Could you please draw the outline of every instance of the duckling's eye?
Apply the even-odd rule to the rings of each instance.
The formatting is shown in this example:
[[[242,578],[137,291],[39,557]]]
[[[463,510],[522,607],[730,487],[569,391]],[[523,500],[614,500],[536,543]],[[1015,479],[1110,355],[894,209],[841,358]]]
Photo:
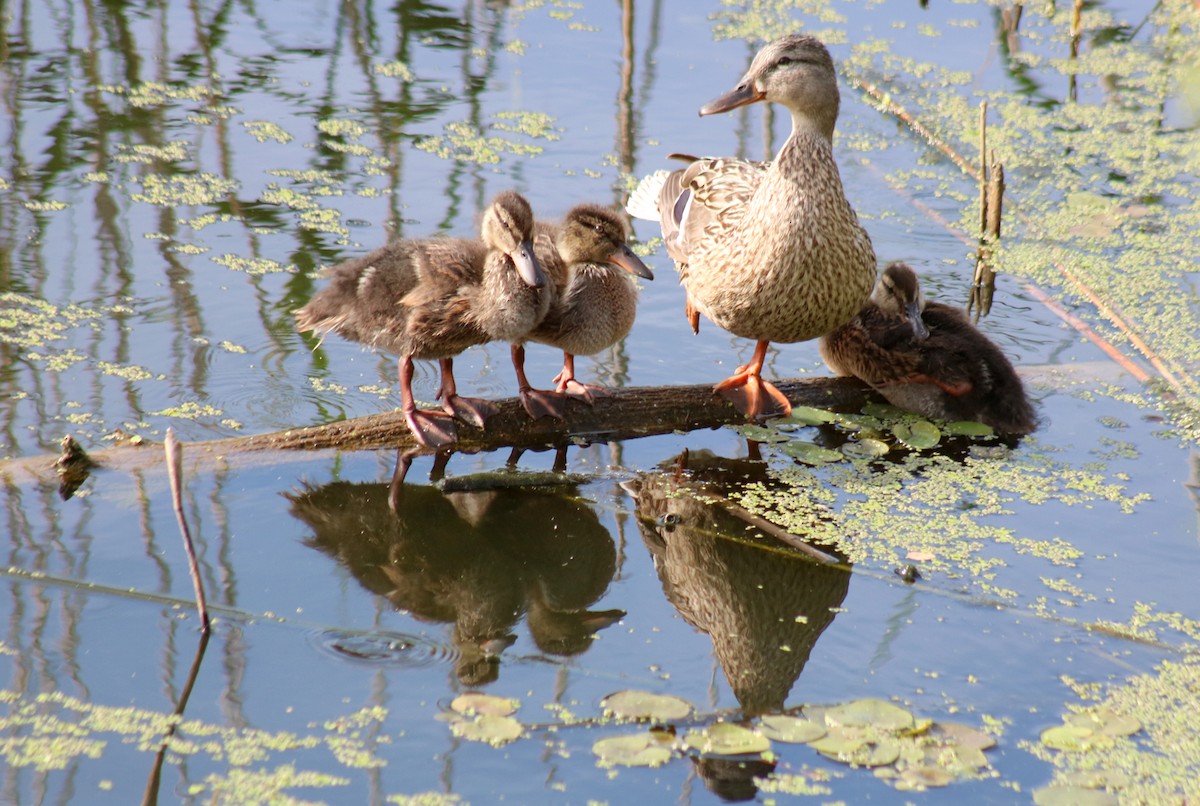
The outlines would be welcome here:
[[[783,66],[788,65],[796,61],[790,57],[786,56],[782,56],[776,62],[777,66]]]

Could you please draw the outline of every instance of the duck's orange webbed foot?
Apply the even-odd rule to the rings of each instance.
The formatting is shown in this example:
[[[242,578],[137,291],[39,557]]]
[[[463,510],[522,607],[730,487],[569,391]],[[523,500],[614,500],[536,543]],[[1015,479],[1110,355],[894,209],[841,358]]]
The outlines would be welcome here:
[[[556,385],[557,392],[576,398],[589,405],[593,404],[595,397],[606,397],[610,394],[605,388],[580,382],[574,376],[574,356],[568,353],[564,357],[564,366],[562,370],[553,380]]]
[[[462,421],[473,425],[480,429],[484,429],[487,419],[499,412],[499,408],[489,401],[479,398],[464,397],[456,394],[443,400],[443,408],[448,415]]]
[[[560,420],[564,419],[565,411],[565,397],[556,391],[541,390],[528,387],[519,391],[519,396],[524,408],[531,418],[536,420],[542,417],[549,416]]]
[[[447,447],[457,442],[457,432],[450,415],[443,412],[414,409],[404,411],[406,423],[413,435],[421,445],[435,450]]]
[[[752,420],[772,416],[788,416],[791,412],[791,404],[779,389],[761,377],[761,373],[769,343],[765,341],[759,341],[752,359],[748,364],[738,367],[734,374],[714,386],[714,391],[720,394],[728,400],[742,413]]]

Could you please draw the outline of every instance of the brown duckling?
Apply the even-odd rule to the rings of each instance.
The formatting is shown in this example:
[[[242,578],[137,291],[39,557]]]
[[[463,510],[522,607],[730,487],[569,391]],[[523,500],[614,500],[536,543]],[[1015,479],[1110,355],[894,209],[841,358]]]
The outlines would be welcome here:
[[[977,330],[959,308],[925,300],[916,274],[907,264],[896,262],[885,268],[867,305],[850,322],[821,338],[820,351],[827,364],[838,374],[857,377],[871,385],[892,404],[927,417],[948,421],[971,420],[983,422],[1002,435],[1021,435],[1036,429],[1036,416],[1019,377],[999,347]]]
[[[330,269],[331,283],[295,314],[299,331],[336,332],[345,338],[398,354],[402,407],[411,432],[426,447],[440,448],[457,441],[454,417],[481,427],[496,408],[485,400],[458,396],[453,375],[453,357],[471,346],[494,340],[513,341],[532,330],[548,310],[552,294],[532,246],[534,219],[529,203],[519,194],[509,191],[499,194],[486,209],[481,222],[482,241],[458,238],[436,238],[397,241]],[[438,393],[445,411],[417,410],[411,387],[415,359],[439,359],[442,382]]]
[[[644,178],[626,207],[633,216],[658,221],[687,293],[687,314],[695,329],[700,312],[732,334],[757,341],[753,359],[715,387],[749,417],[790,412],[790,404],[777,388],[760,378],[769,342],[797,342],[816,338],[847,322],[865,304],[875,282],[876,262],[871,242],[846,198],[831,146],[840,100],[832,58],[821,41],[806,35],[789,35],[762,48],[736,88],[700,108],[701,116],[725,112],[760,100],[784,105],[792,114],[792,131],[772,163],[755,163],[729,158],[695,160],[683,170],[656,173]]]
[[[535,246],[538,257],[556,287],[554,300],[544,319],[529,335],[530,340],[561,349],[564,353],[563,369],[555,379],[557,393],[571,395],[590,404],[595,396],[605,394],[602,387],[582,383],[575,379],[575,355],[592,355],[612,345],[628,334],[635,319],[638,291],[629,274],[652,281],[653,274],[628,246],[629,227],[615,211],[596,204],[580,204],[571,209],[559,225],[538,222]]]

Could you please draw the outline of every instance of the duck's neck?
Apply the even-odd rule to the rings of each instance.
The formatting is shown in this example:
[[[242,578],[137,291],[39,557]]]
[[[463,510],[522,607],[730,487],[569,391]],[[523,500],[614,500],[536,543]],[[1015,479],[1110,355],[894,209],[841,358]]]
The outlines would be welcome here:
[[[792,111],[792,132],[789,140],[798,137],[820,137],[832,147],[833,136],[836,119],[836,113],[830,118],[815,117],[810,114]]]

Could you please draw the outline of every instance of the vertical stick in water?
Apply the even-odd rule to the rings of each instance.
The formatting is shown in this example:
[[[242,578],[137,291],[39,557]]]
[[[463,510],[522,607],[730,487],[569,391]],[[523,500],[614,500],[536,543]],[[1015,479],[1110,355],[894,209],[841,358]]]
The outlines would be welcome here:
[[[210,628],[210,624],[200,571],[193,543],[185,516],[182,503],[182,445],[176,440],[173,428],[168,428],[164,444],[173,505],[180,529],[189,563],[189,567],[202,626],[201,632],[207,634]]]

